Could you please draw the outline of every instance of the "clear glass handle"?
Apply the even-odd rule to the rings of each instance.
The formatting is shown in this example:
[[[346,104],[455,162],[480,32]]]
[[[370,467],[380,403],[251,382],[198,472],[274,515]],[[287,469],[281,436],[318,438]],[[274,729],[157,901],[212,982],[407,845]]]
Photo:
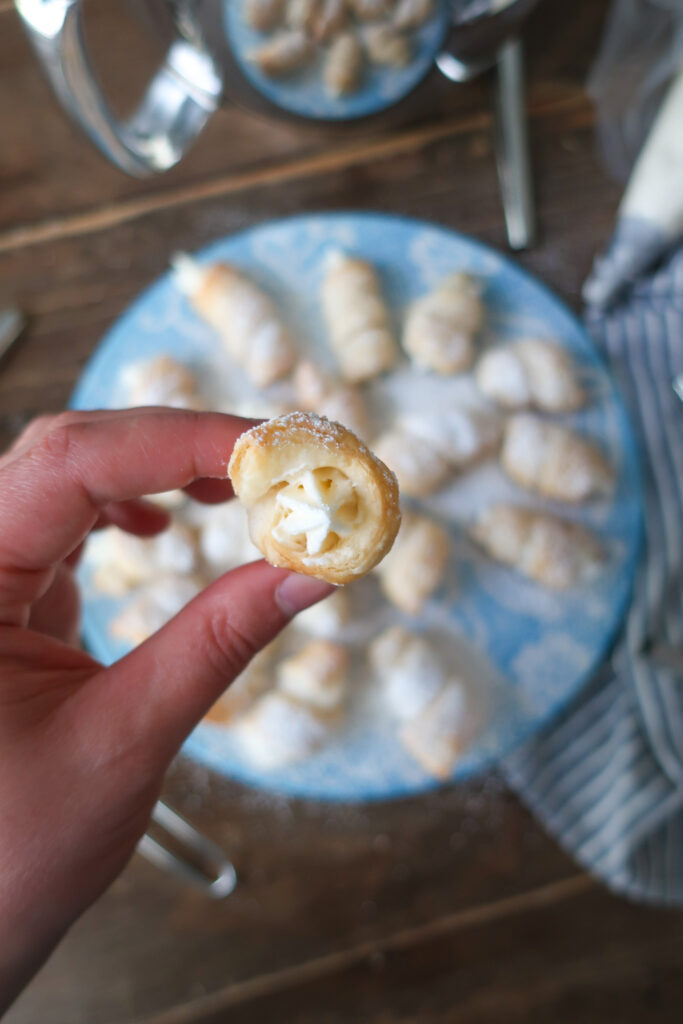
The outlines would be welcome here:
[[[66,110],[107,157],[124,172],[139,177],[167,170],[178,162],[196,138],[218,105],[222,90],[221,76],[210,54],[180,39],[172,44],[162,65],[153,78],[138,108],[128,120],[119,122],[109,109],[89,62],[83,36],[82,0],[15,0],[15,6],[24,23],[31,42],[59,99]]]

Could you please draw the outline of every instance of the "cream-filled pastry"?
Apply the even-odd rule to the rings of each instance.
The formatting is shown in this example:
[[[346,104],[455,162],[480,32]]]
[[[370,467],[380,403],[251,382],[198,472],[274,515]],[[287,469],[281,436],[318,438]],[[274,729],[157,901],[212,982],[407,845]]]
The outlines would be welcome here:
[[[545,412],[556,413],[576,410],[586,403],[586,394],[579,381],[577,371],[572,359],[566,350],[556,343],[541,339],[528,338],[495,348],[485,353],[478,363],[475,376],[480,390],[503,407],[510,409],[533,407]]]
[[[331,595],[306,609],[295,617],[293,624],[297,629],[316,637],[324,639],[333,639],[338,636],[340,631],[350,621],[352,610],[352,603],[348,590],[340,588],[334,591]]]
[[[235,445],[228,469],[235,492],[248,510],[250,537],[270,563],[338,584],[362,577],[379,563],[393,544],[400,522],[398,487],[394,475],[355,435],[342,426],[310,413],[295,412],[254,427],[241,436]]]
[[[362,21],[371,21],[378,20],[385,17],[390,14],[396,0],[347,0],[348,4],[357,18]]]
[[[302,29],[309,33],[311,32],[319,4],[319,0],[287,0],[285,19],[288,27]]]
[[[402,491],[411,496],[427,496],[443,486],[453,474],[482,459],[494,451],[500,439],[501,428],[499,417],[483,409],[453,406],[439,414],[419,416],[406,416],[378,438],[374,447],[379,457],[395,472]]]
[[[274,769],[310,756],[330,739],[338,719],[292,699],[276,689],[261,696],[235,724],[235,733],[247,757],[262,769]]]
[[[552,499],[569,502],[581,502],[610,492],[614,484],[614,474],[603,452],[588,439],[567,428],[530,414],[517,414],[509,419],[505,429],[500,461],[507,475],[518,484]]]
[[[410,306],[406,317],[403,334],[403,348],[417,366],[445,375],[456,374],[469,368],[473,360],[475,340],[483,325],[484,311],[479,284],[469,275],[462,273],[453,273],[444,279],[433,291],[418,299]]]
[[[393,15],[393,21],[396,26],[402,29],[413,29],[418,27],[425,23],[434,14],[435,8],[435,0],[398,0]]]
[[[114,596],[122,596],[161,573],[187,575],[197,572],[199,567],[196,532],[189,526],[179,522],[173,522],[164,532],[152,538],[139,538],[112,526],[91,535],[86,548],[86,562],[91,570],[93,586],[102,593]]]
[[[447,565],[450,548],[450,539],[446,530],[427,516],[413,512],[405,512],[396,540],[390,552],[377,568],[382,591],[390,602],[409,615],[418,615],[425,602],[441,582]]]
[[[502,503],[485,509],[471,531],[472,538],[493,558],[545,586],[560,590],[569,588],[591,579],[599,570],[604,560],[603,550],[595,536],[583,526],[542,511]]]
[[[376,272],[370,263],[339,252],[334,252],[328,255],[322,290],[322,304],[331,346],[338,361],[342,376],[347,380],[357,382],[371,378],[392,367],[398,355],[391,324],[391,317],[382,293],[380,282]]]
[[[369,650],[370,662],[382,685],[382,694],[390,712],[395,718],[404,721],[417,715],[436,697],[446,682],[446,674],[438,656],[425,638],[400,626],[395,626],[388,629],[373,641]]]
[[[314,44],[306,32],[301,29],[285,29],[276,33],[260,46],[249,53],[249,58],[266,77],[277,78],[285,77],[299,70],[309,63],[314,53]]]
[[[284,10],[284,0],[243,0],[242,10],[244,22],[250,27],[261,32],[269,32],[280,24]]]
[[[402,744],[406,750],[429,774],[441,779],[449,778],[459,757],[469,740],[472,730],[472,718],[465,689],[458,679],[450,679],[433,700],[417,715],[407,720],[401,728],[399,735]]]
[[[348,23],[348,9],[346,0],[319,0],[314,18],[310,29],[315,40],[320,43],[330,42]]]
[[[242,368],[257,387],[266,387],[290,371],[294,361],[294,345],[288,330],[282,321],[272,300],[240,270],[226,263],[215,263],[208,266],[201,265],[185,254],[177,254],[173,261],[176,282],[197,312],[219,335],[229,356]]]
[[[162,354],[148,360],[132,363],[125,367],[121,375],[121,382],[125,405],[130,407],[153,406],[165,406],[184,409],[201,409],[205,406],[198,392],[196,377],[189,368],[168,354]]]
[[[363,51],[360,43],[352,32],[344,32],[336,37],[331,44],[325,58],[323,73],[323,78],[326,90],[329,96],[335,98],[355,92],[359,85],[363,69]]]
[[[365,402],[358,388],[327,375],[311,361],[307,360],[300,363],[295,372],[293,379],[300,407],[316,413],[332,421],[338,422],[362,438],[368,435],[368,420]]]
[[[260,696],[274,685],[275,671],[273,662],[275,649],[278,645],[277,640],[269,644],[255,655],[243,671],[230,685],[206,715],[205,720],[221,725],[232,724],[237,717],[245,712]]]
[[[348,652],[340,645],[327,640],[315,640],[308,643],[295,654],[280,663],[277,674],[277,685],[279,690],[291,698],[313,707],[327,712],[340,708],[345,698],[347,690]]]
[[[157,576],[136,593],[117,615],[110,621],[109,630],[113,637],[133,645],[142,643],[180,612],[185,605],[200,593],[204,585],[204,580],[199,577],[169,575]]]
[[[368,58],[372,64],[385,67],[400,68],[407,66],[413,58],[413,44],[407,35],[395,25],[386,23],[368,25],[363,32],[363,41]]]

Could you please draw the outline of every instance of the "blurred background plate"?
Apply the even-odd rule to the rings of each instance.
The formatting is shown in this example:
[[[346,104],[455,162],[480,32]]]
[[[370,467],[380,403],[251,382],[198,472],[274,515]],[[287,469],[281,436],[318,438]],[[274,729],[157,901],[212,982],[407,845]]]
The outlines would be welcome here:
[[[482,502],[513,497],[530,504],[491,464],[472,471],[420,505],[452,526],[457,582],[453,572],[415,624],[435,637],[470,684],[476,682],[481,729],[456,766],[455,780],[477,773],[538,731],[574,697],[608,653],[629,599],[638,554],[641,514],[638,468],[633,436],[616,388],[581,324],[552,293],[500,254],[466,237],[426,223],[386,215],[344,213],[303,216],[267,224],[212,244],[197,255],[202,263],[224,258],[244,268],[273,293],[309,355],[330,366],[317,300],[325,254],[334,247],[349,250],[376,264],[397,317],[405,304],[457,268],[481,277],[488,314],[484,345],[530,335],[559,339],[572,353],[590,382],[593,400],[587,408],[566,419],[601,442],[619,473],[613,498],[563,512],[587,524],[601,536],[609,554],[605,570],[591,584],[558,596],[488,561],[469,544],[462,529]],[[267,773],[246,762],[230,730],[203,722],[185,744],[183,752],[219,772],[269,790],[321,799],[361,800],[393,797],[425,790],[438,784],[409,759],[396,741],[394,725],[379,711],[375,689],[363,686],[361,658],[355,658],[356,684],[348,728],[329,746],[306,761]],[[249,398],[249,385],[225,360],[215,335],[196,318],[167,275],[144,292],[110,330],[86,368],[71,400],[74,408],[114,407],[121,402],[117,382],[122,369],[130,363],[166,351],[195,368],[212,403],[222,407]],[[408,404],[411,411],[442,406],[457,395],[463,381],[420,375],[406,364],[370,387],[370,400],[380,422]],[[109,664],[127,650],[109,636],[108,625],[121,603],[95,593],[84,568],[84,640],[95,656]],[[359,652],[366,640],[399,616],[382,603],[373,579],[356,584],[363,622],[347,636]]]

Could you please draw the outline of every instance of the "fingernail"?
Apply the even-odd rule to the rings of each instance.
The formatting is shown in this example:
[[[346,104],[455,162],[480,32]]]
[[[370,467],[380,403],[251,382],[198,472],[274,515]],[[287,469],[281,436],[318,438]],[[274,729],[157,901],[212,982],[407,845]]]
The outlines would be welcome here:
[[[275,592],[276,601],[281,610],[289,617],[291,617],[331,594],[336,589],[333,584],[300,574],[290,573],[278,586]]]

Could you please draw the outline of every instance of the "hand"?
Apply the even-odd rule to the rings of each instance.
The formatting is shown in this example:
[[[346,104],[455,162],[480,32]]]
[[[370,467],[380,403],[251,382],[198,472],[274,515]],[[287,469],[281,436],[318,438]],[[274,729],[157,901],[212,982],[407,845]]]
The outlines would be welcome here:
[[[107,521],[134,532],[150,535],[167,525],[165,514],[137,500],[142,495],[183,487],[196,496],[214,501],[231,495],[225,471],[234,441],[251,423],[235,417],[170,410],[146,409],[116,412],[68,413],[34,422],[0,461],[0,1015],[74,920],[106,888],[125,865],[145,829],[168,764],[189,732],[256,651],[270,641],[295,613],[331,592],[331,586],[257,562],[231,572],[212,584],[156,635],[108,669],[66,642],[73,637],[78,603],[71,568],[89,531]]]

